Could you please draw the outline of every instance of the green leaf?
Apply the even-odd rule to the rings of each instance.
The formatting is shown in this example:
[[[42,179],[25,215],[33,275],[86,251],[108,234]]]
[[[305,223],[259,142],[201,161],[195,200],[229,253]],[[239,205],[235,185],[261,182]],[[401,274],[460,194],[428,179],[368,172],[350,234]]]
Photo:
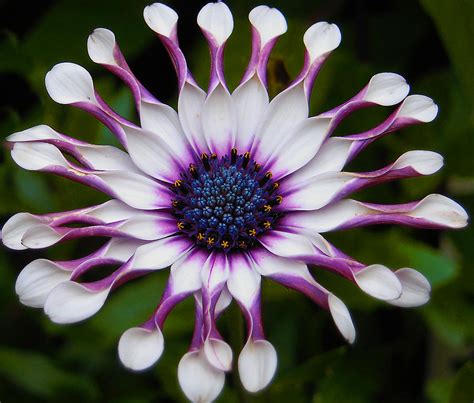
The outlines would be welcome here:
[[[98,396],[99,392],[93,381],[84,376],[84,374],[77,375],[60,368],[45,356],[35,353],[26,352],[4,347],[0,347],[0,376],[15,384],[19,387],[37,397],[44,398],[58,399],[65,392],[71,395],[74,394],[87,401],[94,399]]]
[[[465,90],[465,94],[470,100],[472,105],[474,105],[474,79],[472,57],[473,51],[471,39],[474,37],[474,3],[469,0],[453,0],[449,1],[441,0],[419,0],[433,20],[438,30],[446,50],[454,66],[456,72]]]
[[[455,379],[451,394],[450,396],[449,403],[459,403],[463,402],[470,403],[474,400],[474,361],[471,360],[467,363],[464,366],[458,373]]]

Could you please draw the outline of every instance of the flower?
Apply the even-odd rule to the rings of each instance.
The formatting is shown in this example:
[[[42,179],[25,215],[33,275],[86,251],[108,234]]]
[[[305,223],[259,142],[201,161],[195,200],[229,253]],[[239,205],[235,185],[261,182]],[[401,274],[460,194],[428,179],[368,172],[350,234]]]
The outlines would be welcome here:
[[[191,401],[213,401],[224,386],[225,372],[232,368],[233,353],[216,326],[216,321],[234,298],[241,309],[247,324],[247,341],[237,360],[243,387],[254,393],[269,385],[277,366],[276,350],[264,336],[260,306],[260,286],[262,276],[300,291],[330,313],[343,337],[352,344],[356,333],[348,310],[342,301],[315,281],[306,265],[316,265],[337,273],[370,295],[398,306],[420,306],[428,301],[431,287],[423,275],[408,267],[393,271],[380,264],[364,265],[340,251],[320,234],[326,232],[375,224],[396,224],[426,228],[459,228],[466,225],[467,215],[461,206],[440,194],[431,194],[421,200],[393,206],[363,202],[347,198],[354,191],[395,179],[434,174],[444,164],[441,155],[427,151],[410,151],[380,170],[358,173],[343,171],[345,165],[376,139],[407,126],[434,120],[438,108],[428,96],[408,95],[409,86],[401,76],[393,73],[376,74],[360,92],[342,105],[310,118],[308,99],[320,68],[342,39],[337,25],[320,22],[310,27],[303,36],[306,52],[302,70],[289,87],[270,101],[266,88],[266,65],[273,46],[287,28],[283,15],[278,10],[260,5],[249,13],[252,30],[252,54],[240,85],[231,94],[225,83],[223,68],[224,47],[234,27],[231,12],[223,2],[208,3],[198,14],[198,22],[208,42],[211,54],[211,75],[207,93],[200,88],[189,71],[177,37],[177,15],[170,7],[157,3],[147,7],[144,12],[146,22],[166,47],[176,68],[179,89],[178,112],[157,100],[132,74],[111,30],[96,29],[87,40],[90,58],[122,79],[132,92],[140,118],[140,126],[128,121],[109,108],[94,88],[91,76],[83,67],[70,63],[57,64],[46,76],[46,90],[56,102],[75,106],[95,116],[116,135],[123,148],[85,143],[42,125],[9,136],[14,161],[27,170],[51,172],[90,186],[112,197],[110,201],[83,209],[43,215],[20,213],[12,217],[2,229],[2,242],[11,249],[44,248],[69,239],[96,236],[111,238],[106,244],[84,258],[67,261],[34,260],[19,275],[15,288],[23,304],[42,308],[55,323],[73,323],[90,317],[102,307],[111,291],[131,279],[171,266],[168,282],[160,302],[148,322],[125,331],[119,342],[119,356],[124,365],[134,370],[144,370],[160,359],[164,346],[162,331],[167,315],[182,300],[193,295],[196,308],[195,328],[189,351],[181,359],[177,375],[183,391]],[[340,137],[330,136],[341,121],[356,110],[376,105],[389,106],[400,104],[386,120],[366,132]],[[79,279],[85,273],[107,263],[120,267],[100,281],[84,282]]]

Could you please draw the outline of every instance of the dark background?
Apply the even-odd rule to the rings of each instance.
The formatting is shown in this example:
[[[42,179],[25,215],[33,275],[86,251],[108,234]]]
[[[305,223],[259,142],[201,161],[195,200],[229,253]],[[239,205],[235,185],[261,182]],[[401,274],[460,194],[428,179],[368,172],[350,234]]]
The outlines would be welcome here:
[[[237,371],[229,375],[220,402],[407,402],[473,402],[474,276],[474,234],[471,229],[441,232],[382,227],[331,233],[329,239],[352,256],[367,263],[383,263],[391,267],[412,267],[427,275],[433,287],[432,301],[422,308],[402,310],[373,300],[343,280],[314,269],[316,278],[347,302],[358,330],[356,345],[346,346],[328,315],[298,294],[266,282],[263,288],[265,326],[268,337],[279,353],[279,367],[273,383],[263,392],[254,396],[245,393],[239,383]],[[473,65],[474,3],[468,0],[372,1],[310,1],[272,1],[287,17],[289,28],[270,59],[270,91],[275,95],[299,70],[303,56],[302,34],[314,21],[325,20],[339,24],[344,40],[328,61],[316,83],[312,104],[313,114],[336,106],[357,92],[376,72],[393,71],[403,75],[412,86],[412,92],[428,95],[440,105],[440,114],[434,123],[399,131],[369,147],[348,170],[371,170],[384,166],[409,149],[430,149],[445,155],[446,168],[432,177],[407,180],[360,193],[357,199],[383,203],[397,203],[419,199],[431,192],[445,193],[473,211],[474,177],[473,173],[474,81]],[[158,301],[167,273],[158,273],[126,285],[112,295],[100,313],[84,323],[64,327],[50,323],[42,312],[21,305],[14,293],[15,278],[24,265],[35,258],[70,259],[97,248],[97,240],[70,242],[41,252],[16,252],[0,249],[0,402],[101,402],[134,403],[184,401],[176,380],[177,362],[186,351],[193,327],[193,305],[187,301],[172,314],[165,328],[165,354],[151,371],[135,375],[121,367],[115,350],[120,333],[146,319]],[[0,137],[42,123],[72,136],[101,143],[113,142],[110,133],[83,112],[55,104],[46,94],[43,75],[56,63],[70,61],[84,65],[93,74],[97,88],[111,105],[128,118],[136,119],[130,94],[115,78],[87,59],[86,38],[94,27],[112,28],[130,65],[141,81],[163,101],[176,105],[176,78],[165,51],[142,20],[142,9],[149,2],[128,0],[102,1],[49,0],[40,2],[0,1]],[[42,174],[23,171],[13,164],[5,146],[0,153],[0,223],[19,210],[40,213],[77,208],[105,200],[103,196],[84,187]],[[180,16],[180,40],[194,73],[205,87],[208,67],[207,48],[194,20],[203,2],[169,1]],[[226,72],[231,88],[236,87],[248,59],[250,49],[247,13],[259,3],[248,0],[227,1],[235,16],[235,29],[227,47]],[[374,108],[354,114],[335,134],[349,134],[369,128],[384,119],[388,108]],[[220,320],[220,328],[233,346],[235,357],[242,345],[243,323],[235,306]]]

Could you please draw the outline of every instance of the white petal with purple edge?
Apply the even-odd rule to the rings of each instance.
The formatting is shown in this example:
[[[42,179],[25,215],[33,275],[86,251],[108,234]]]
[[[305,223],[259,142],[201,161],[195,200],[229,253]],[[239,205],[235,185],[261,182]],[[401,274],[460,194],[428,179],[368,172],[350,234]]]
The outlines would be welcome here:
[[[217,44],[219,46],[225,43],[231,34],[234,26],[232,14],[230,10],[226,4],[221,2],[214,3],[207,3],[200,11],[197,18],[197,22],[200,28],[205,31],[213,37]]]
[[[99,64],[113,65],[117,65],[114,56],[114,50],[116,42],[114,33],[108,29],[102,28],[97,28],[89,35],[87,43],[88,54],[92,61]]]
[[[207,338],[204,344],[204,353],[208,362],[214,367],[219,370],[224,371],[229,371],[232,367],[232,363],[233,355],[232,351],[230,347],[227,343],[222,340],[211,338]]]
[[[66,160],[59,150],[53,145],[45,143],[31,143],[15,143],[11,153],[13,160],[21,167],[28,170],[35,170],[33,171],[44,169],[53,166],[60,166],[68,169],[68,164]]]
[[[58,242],[63,236],[49,226],[45,224],[34,226],[25,231],[21,240],[22,244],[28,248],[35,249],[39,249],[48,247]]]
[[[386,301],[389,303],[401,307],[417,307],[426,304],[430,298],[431,287],[429,281],[419,272],[410,268],[404,268],[396,271],[395,273],[402,285],[402,293],[400,297],[396,299]]]
[[[94,86],[92,78],[88,71],[81,66],[73,63],[61,63],[54,66],[46,75],[45,82],[47,91],[52,99],[56,102],[62,104],[69,104],[81,102],[90,103],[97,103],[94,91]]]
[[[238,366],[240,378],[245,389],[254,393],[260,391],[268,385],[274,376],[277,366],[277,355],[275,349],[272,344],[265,340],[255,340],[249,339],[240,354],[238,361]]]
[[[306,256],[314,254],[315,250],[310,239],[305,236],[278,230],[275,230],[260,237],[260,241],[265,248],[276,255],[283,257]]]
[[[42,221],[41,219],[32,215],[28,213],[18,213],[11,217],[4,225],[2,229],[2,241],[4,245],[11,249],[19,250],[23,250],[28,248],[22,244],[22,239],[25,232],[30,228],[34,226],[41,225]]]
[[[160,3],[155,3],[145,7],[144,12],[144,17],[145,21],[150,28],[157,33],[166,37],[170,37],[174,30],[176,26],[178,19],[178,14],[171,8],[164,4]]]
[[[406,167],[411,167],[417,172],[423,175],[430,175],[438,171],[443,165],[443,158],[440,154],[433,152],[429,151],[414,150],[405,153],[397,159],[393,165],[392,170],[405,168]]]
[[[363,269],[354,274],[355,281],[361,290],[377,299],[386,300],[392,300],[400,297],[402,293],[402,286],[398,278],[391,270],[384,266],[379,264],[374,264]]]
[[[303,39],[306,48],[308,52],[312,63],[319,57],[327,53],[332,51],[338,47],[341,41],[341,33],[337,25],[324,22],[318,22],[310,27],[305,33]]]
[[[126,367],[136,371],[144,370],[150,367],[161,357],[164,347],[164,338],[159,328],[155,328],[151,330],[139,327],[129,329],[122,334],[118,346],[118,351],[120,360]]]
[[[179,383],[184,393],[189,400],[193,402],[211,402],[217,398],[223,388],[225,380],[225,376],[224,372],[216,369],[209,364],[202,351],[192,351],[184,355],[180,361],[178,367],[178,377]]]
[[[425,123],[430,122],[436,118],[438,111],[438,107],[431,98],[421,95],[409,95],[404,101],[398,113],[398,117],[402,117],[411,118]]]
[[[464,208],[454,201],[440,194],[431,194],[424,198],[415,209],[408,214],[410,216],[423,219],[452,228],[461,228],[467,226],[468,216]]]
[[[329,310],[338,329],[347,341],[352,344],[355,340],[356,332],[352,320],[351,316],[346,306],[339,298],[332,294],[329,294],[328,299]]]
[[[277,8],[272,8],[262,5],[254,8],[249,14],[249,20],[258,32],[260,36],[260,48],[262,48],[271,40],[283,34],[287,31],[287,24],[284,16]]]
[[[51,291],[46,299],[44,306],[44,311],[50,318],[54,322],[60,324],[65,324],[78,322],[88,318],[98,312],[105,302],[111,288],[107,288],[99,291],[92,291],[81,284],[70,281],[66,281],[59,284]]]
[[[57,131],[56,131],[49,126],[42,124],[29,128],[25,130],[14,133],[7,137],[6,140],[12,142],[30,141],[39,140],[54,139],[61,140],[62,138]]]
[[[403,100],[409,94],[409,86],[403,77],[394,73],[379,73],[372,77],[369,83],[365,94],[363,98],[366,101],[384,106],[389,106],[397,104]]]
[[[21,301],[24,305],[37,308],[43,307],[47,297],[51,290],[57,285],[70,279],[71,272],[63,269],[53,262],[45,259],[37,259],[26,266],[20,273],[16,281],[15,290]]]

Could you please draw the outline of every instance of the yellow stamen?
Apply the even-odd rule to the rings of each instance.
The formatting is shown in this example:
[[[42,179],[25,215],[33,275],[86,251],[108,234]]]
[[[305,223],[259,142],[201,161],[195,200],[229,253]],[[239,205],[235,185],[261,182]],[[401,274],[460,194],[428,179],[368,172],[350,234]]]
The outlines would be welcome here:
[[[273,208],[269,205],[264,205],[264,207],[263,207],[265,212],[267,213],[271,211],[272,209]]]
[[[209,237],[207,240],[208,245],[212,246],[215,242],[215,238],[213,237]]]
[[[204,234],[200,232],[197,234],[197,238],[199,241],[203,241],[205,238]]]
[[[177,224],[177,228],[180,230],[183,230],[185,226],[186,225],[182,222],[178,222]]]
[[[182,180],[177,180],[174,182],[174,186],[176,187],[180,187],[182,184]]]
[[[269,229],[271,227],[271,223],[269,221],[265,221],[267,222],[263,222],[265,223],[263,224],[265,229]]]
[[[221,246],[224,248],[228,248],[229,246],[229,242],[225,240],[221,241]]]
[[[256,229],[250,229],[248,232],[250,236],[254,237],[254,235],[255,237],[257,233]]]
[[[279,196],[276,197],[276,200],[278,204],[281,204],[283,199],[283,197],[279,195]]]

